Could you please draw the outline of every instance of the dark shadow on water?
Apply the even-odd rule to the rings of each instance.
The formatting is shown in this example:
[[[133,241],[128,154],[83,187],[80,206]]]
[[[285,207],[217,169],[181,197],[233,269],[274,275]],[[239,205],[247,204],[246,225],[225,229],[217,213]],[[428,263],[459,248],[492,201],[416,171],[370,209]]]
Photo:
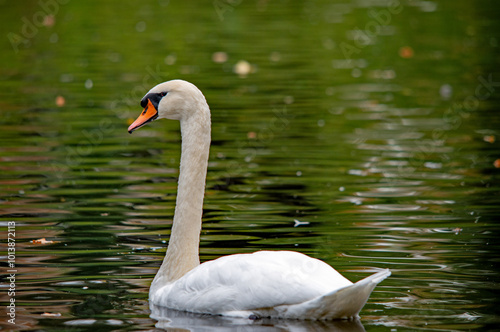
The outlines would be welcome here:
[[[150,305],[151,313],[151,318],[157,320],[156,327],[169,331],[189,331],[193,332],[210,331],[234,331],[249,332],[256,331],[260,332],[265,331],[305,331],[320,332],[324,331],[343,332],[364,332],[365,330],[359,319],[353,320],[321,321],[290,320],[280,319],[259,319],[255,320],[242,318],[226,317],[214,315],[189,313],[170,309],[154,305]]]

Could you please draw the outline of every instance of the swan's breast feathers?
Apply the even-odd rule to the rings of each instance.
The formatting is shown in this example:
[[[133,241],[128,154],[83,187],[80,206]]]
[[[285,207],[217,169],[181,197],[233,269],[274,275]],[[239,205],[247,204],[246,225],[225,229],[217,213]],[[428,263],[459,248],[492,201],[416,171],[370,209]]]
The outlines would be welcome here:
[[[175,282],[161,288],[154,294],[150,294],[150,298],[155,304],[179,310],[218,314],[251,310],[262,308],[271,308],[302,303],[347,286],[353,284],[324,262],[296,252],[284,251],[260,251],[252,254],[241,254],[225,256],[215,260],[206,262],[200,265]]]

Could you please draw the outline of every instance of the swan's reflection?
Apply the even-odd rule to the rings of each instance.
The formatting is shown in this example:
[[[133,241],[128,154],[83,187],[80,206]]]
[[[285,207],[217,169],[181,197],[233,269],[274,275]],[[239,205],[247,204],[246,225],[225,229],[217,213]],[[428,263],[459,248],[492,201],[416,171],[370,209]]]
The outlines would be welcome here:
[[[320,332],[326,331],[343,332],[366,332],[359,319],[354,320],[322,321],[289,320],[275,319],[260,319],[256,320],[199,314],[178,311],[150,304],[151,314],[151,318],[158,321],[155,327],[170,331],[189,331],[193,332],[210,331],[240,331],[245,332],[282,331],[305,332],[305,331]]]

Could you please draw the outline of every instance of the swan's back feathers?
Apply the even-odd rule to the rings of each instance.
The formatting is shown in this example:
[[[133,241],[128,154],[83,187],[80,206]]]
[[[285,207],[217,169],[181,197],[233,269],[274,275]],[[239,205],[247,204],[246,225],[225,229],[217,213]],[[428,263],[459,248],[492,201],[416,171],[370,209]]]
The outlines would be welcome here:
[[[261,251],[251,254],[242,254],[226,256],[200,265],[175,282],[161,288],[153,294],[150,294],[150,299],[154,304],[184,311],[246,317],[253,315],[261,317],[277,317],[322,319],[343,318],[347,313],[349,318],[356,316],[377,283],[384,279],[380,273],[353,284],[324,262],[296,252],[284,251]],[[335,315],[327,315],[331,310]],[[308,311],[313,315],[303,315]]]
[[[346,286],[353,284],[341,275],[327,264],[321,261],[296,252],[286,251],[261,251],[250,254],[241,254],[224,256],[212,261],[208,261],[200,265],[175,282],[166,285],[150,296],[153,303],[175,309],[196,312],[205,312],[209,307],[212,313],[217,313],[236,310],[271,307],[301,303]]]

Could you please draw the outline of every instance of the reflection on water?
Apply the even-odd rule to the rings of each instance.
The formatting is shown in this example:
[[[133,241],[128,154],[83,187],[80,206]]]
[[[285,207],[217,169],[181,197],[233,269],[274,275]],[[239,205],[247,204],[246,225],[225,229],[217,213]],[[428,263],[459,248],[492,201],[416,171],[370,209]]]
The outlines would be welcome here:
[[[352,320],[326,321],[283,320],[273,319],[260,319],[254,320],[248,319],[196,314],[192,313],[186,313],[151,305],[151,317],[158,321],[155,326],[163,329],[167,331],[172,331],[187,330],[195,332],[200,331],[241,331],[250,332],[254,331],[258,332],[263,331],[315,331],[319,332],[323,331],[342,332],[364,332],[365,330],[362,324],[358,319]]]
[[[0,99],[0,223],[4,229],[15,220],[16,326],[0,319],[1,328],[23,330],[224,330],[317,331],[412,330],[481,331],[495,328],[499,322],[496,312],[497,298],[492,290],[498,282],[499,148],[498,28],[497,3],[402,1],[395,8],[387,1],[364,0],[335,3],[327,0],[298,2],[246,1],[214,1],[195,9],[180,1],[148,1],[133,5],[114,2],[58,2],[57,12],[48,13],[37,1],[1,3],[3,42]],[[326,261],[354,282],[381,268],[390,268],[393,275],[376,288],[357,322],[249,321],[148,309],[148,287],[164,255],[174,211],[180,142],[177,122],[160,121],[138,131],[132,141],[127,133],[128,120],[137,117],[141,96],[157,82],[179,77],[193,82],[204,91],[212,110],[213,131],[200,251],[202,261],[229,254],[267,249],[296,250]],[[0,301],[6,305],[10,299],[4,291]],[[0,263],[6,268],[9,256],[3,255]]]

